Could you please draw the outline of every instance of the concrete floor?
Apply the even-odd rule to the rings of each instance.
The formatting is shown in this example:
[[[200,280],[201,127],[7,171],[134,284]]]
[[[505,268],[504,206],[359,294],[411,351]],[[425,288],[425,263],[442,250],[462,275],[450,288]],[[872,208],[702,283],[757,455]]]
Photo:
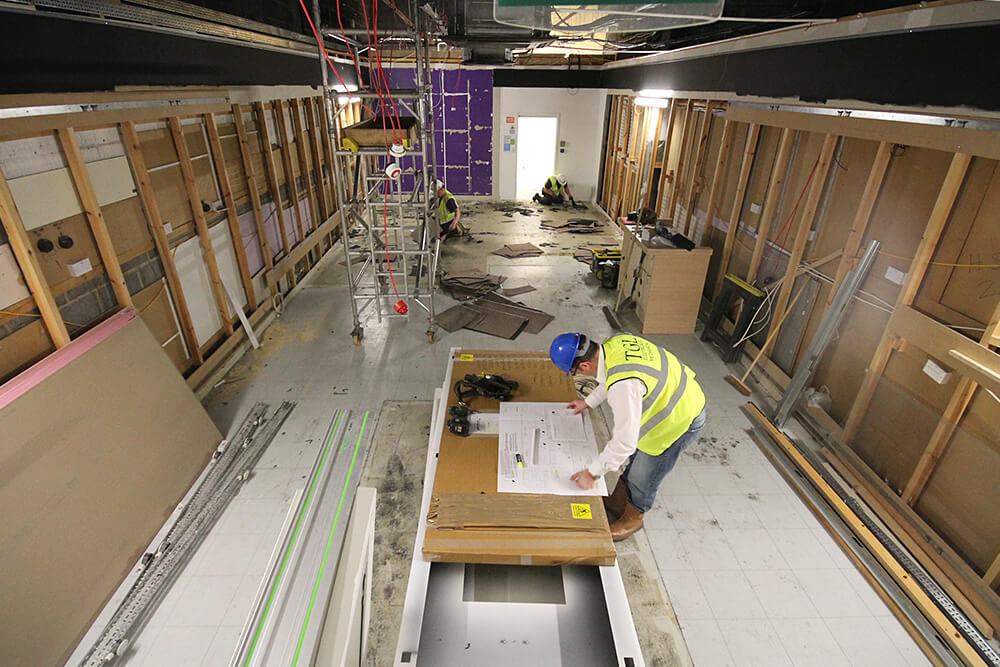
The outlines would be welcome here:
[[[450,240],[441,253],[445,270],[479,269],[508,276],[508,286],[530,283],[537,289],[515,299],[556,316],[540,335],[522,334],[513,342],[469,331],[439,332],[435,345],[427,344],[425,314],[413,306],[409,318],[375,322],[374,313],[366,313],[362,345],[351,344],[352,323],[344,269],[336,252],[309,279],[264,336],[261,349],[248,353],[204,403],[223,433],[235,427],[254,401],[295,400],[298,406],[258,466],[253,477],[227,511],[137,641],[128,665],[225,665],[235,645],[292,494],[302,485],[335,409],[369,410],[388,439],[405,437],[390,427],[407,410],[420,409],[442,382],[450,347],[545,350],[557,333],[582,329],[595,338],[612,334],[600,307],[614,302],[614,292],[600,288],[571,254],[578,244],[617,242],[616,230],[609,226],[603,234],[575,235],[538,229],[541,218],[600,217],[592,212],[543,210],[539,215],[504,214],[488,203],[465,203],[463,220],[472,231],[471,240]],[[688,450],[664,484],[644,530],[621,545],[620,558],[637,622],[661,637],[643,646],[650,664],[743,665],[915,665],[927,662],[881,601],[749,439],[739,407],[745,399],[722,380],[729,371],[715,352],[691,336],[650,336],[692,366],[709,399],[709,422],[698,445]],[[414,465],[423,473],[421,457],[397,452],[372,461],[364,474],[372,483],[394,491],[413,483]],[[487,254],[506,243],[534,242],[547,252],[542,257],[511,260]],[[417,513],[395,526],[394,549],[400,552]],[[394,621],[378,625],[378,643],[395,646]],[[397,559],[375,576],[399,584]],[[435,300],[439,312],[454,302],[441,292]],[[633,315],[626,315],[626,326],[638,327]]]

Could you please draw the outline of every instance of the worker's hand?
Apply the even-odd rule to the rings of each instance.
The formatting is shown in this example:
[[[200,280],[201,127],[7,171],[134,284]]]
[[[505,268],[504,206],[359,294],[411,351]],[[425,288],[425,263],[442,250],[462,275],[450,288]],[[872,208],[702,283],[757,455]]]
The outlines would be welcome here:
[[[575,482],[579,488],[586,490],[592,489],[597,482],[587,468],[573,474],[570,479]]]
[[[585,400],[581,399],[577,399],[566,405],[567,409],[572,409],[574,415],[579,414],[590,407]]]

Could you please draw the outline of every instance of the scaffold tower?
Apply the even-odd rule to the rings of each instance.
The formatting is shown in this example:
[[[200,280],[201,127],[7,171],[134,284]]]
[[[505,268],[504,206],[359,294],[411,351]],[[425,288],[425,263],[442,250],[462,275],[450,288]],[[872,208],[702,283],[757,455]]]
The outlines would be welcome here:
[[[335,143],[339,168],[334,171],[338,191],[346,194],[342,206],[341,227],[353,319],[352,339],[359,345],[364,335],[362,316],[373,308],[379,324],[386,318],[410,317],[413,312],[427,313],[427,341],[433,343],[436,331],[434,297],[440,246],[436,216],[436,171],[430,73],[430,45],[433,17],[416,10],[415,3],[411,3],[411,29],[402,40],[411,41],[414,58],[412,87],[397,87],[382,67],[379,44],[372,43],[373,56],[368,61],[374,64],[367,89],[346,93],[328,85],[327,96],[341,105],[359,103],[368,118],[341,129]],[[393,45],[402,43],[399,31],[392,35]]]

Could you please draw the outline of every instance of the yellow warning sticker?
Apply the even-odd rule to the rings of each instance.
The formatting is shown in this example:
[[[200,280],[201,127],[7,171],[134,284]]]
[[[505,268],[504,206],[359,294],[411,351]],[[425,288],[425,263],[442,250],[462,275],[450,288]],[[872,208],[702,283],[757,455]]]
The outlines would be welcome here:
[[[571,508],[573,519],[593,519],[590,504],[576,503],[571,503]]]
[[[475,360],[474,359],[474,355],[472,354],[460,354],[460,361],[466,362]]]

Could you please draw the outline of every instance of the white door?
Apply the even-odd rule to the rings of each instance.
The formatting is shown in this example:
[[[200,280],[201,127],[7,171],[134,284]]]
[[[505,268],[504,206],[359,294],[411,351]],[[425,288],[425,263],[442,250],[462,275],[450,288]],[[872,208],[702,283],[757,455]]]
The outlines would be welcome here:
[[[545,180],[554,173],[556,153],[558,117],[552,116],[518,116],[517,121],[517,128],[515,149],[517,158],[516,187],[516,198],[520,200],[530,199],[534,193],[540,192]]]

